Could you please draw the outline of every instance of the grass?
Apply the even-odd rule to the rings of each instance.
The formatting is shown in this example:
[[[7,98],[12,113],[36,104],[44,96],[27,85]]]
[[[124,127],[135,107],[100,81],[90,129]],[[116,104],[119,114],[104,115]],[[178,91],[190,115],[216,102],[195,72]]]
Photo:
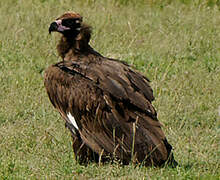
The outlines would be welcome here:
[[[10,0],[0,2],[0,15],[1,19],[0,34],[0,134],[0,179],[85,179],[89,178],[98,179],[220,179],[220,117],[217,112],[220,102],[220,20],[219,1],[209,0],[205,1],[176,0],[156,1],[152,0],[144,1],[135,4],[133,0],[105,1],[86,0],[82,1],[66,0],[62,1],[50,0]],[[43,74],[46,67],[58,61],[55,45],[59,35],[48,36],[48,26],[56,17],[69,9],[80,13],[84,16],[84,20],[93,26],[92,46],[101,53],[106,56],[125,60],[147,76],[151,81],[156,99],[154,105],[158,112],[158,118],[164,125],[163,129],[169,141],[174,147],[175,158],[181,166],[173,169],[167,167],[161,168],[146,167],[122,166],[116,163],[103,165],[91,164],[85,167],[80,165],[75,162],[68,131],[64,127],[64,122],[51,105],[46,94],[43,83]]]

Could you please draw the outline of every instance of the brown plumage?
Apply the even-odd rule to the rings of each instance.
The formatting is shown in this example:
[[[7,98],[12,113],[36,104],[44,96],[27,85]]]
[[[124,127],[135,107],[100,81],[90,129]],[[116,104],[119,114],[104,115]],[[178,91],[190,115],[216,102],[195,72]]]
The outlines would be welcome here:
[[[73,147],[77,160],[82,163],[86,163],[93,160],[97,162],[101,159],[105,160],[113,158],[119,159],[124,164],[128,164],[131,160],[136,163],[141,163],[145,165],[162,165],[166,162],[176,164],[171,151],[172,146],[168,143],[159,123],[156,112],[151,103],[154,99],[153,93],[148,79],[136,71],[131,69],[126,63],[116,60],[104,57],[94,50],[89,44],[91,33],[91,28],[82,22],[82,18],[78,13],[68,12],[61,16],[54,22],[50,25],[49,32],[55,31],[60,32],[62,36],[57,48],[59,54],[63,59],[63,61],[49,67],[45,73],[45,85],[49,98],[53,105],[59,112],[65,121],[66,127],[70,130],[73,141]]]

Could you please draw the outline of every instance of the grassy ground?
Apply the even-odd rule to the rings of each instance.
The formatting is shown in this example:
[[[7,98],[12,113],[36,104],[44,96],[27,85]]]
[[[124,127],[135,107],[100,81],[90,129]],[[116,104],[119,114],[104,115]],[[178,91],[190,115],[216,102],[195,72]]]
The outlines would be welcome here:
[[[102,1],[88,0],[83,1],[65,0],[61,1],[51,0],[9,0],[0,2],[0,97],[0,179],[75,179],[93,178],[100,179],[104,178],[139,179],[219,179],[220,173],[220,116],[218,116],[218,108],[220,104],[220,20],[219,1],[192,1],[188,0],[165,1],[143,0],[136,4],[131,0],[128,4],[126,0]],[[68,10],[73,10],[79,12],[84,16],[84,20],[93,26],[92,46],[101,53],[106,56],[122,59],[133,65],[151,79],[156,99],[154,104],[158,112],[158,118],[164,125],[163,129],[174,148],[175,157],[181,166],[173,169],[167,167],[161,168],[152,168],[128,166],[124,167],[116,163],[99,166],[95,164],[90,164],[86,167],[78,165],[74,160],[69,133],[64,127],[63,121],[58,114],[52,107],[45,92],[43,84],[43,74],[46,67],[58,61],[55,46],[58,35],[48,36],[48,25],[59,15]]]

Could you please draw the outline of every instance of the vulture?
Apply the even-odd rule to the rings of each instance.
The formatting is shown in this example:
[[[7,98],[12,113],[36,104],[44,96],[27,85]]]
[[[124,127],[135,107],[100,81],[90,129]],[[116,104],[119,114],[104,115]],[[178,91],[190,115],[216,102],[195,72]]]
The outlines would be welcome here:
[[[140,73],[133,69],[125,62],[105,57],[93,49],[89,44],[91,33],[91,26],[84,23],[81,15],[74,12],[66,12],[49,25],[49,33],[54,32],[60,32],[61,38],[57,46],[57,50],[62,59],[62,61],[50,66],[45,70],[44,83],[47,93],[52,104],[60,114],[65,122],[65,126],[71,133],[73,150],[78,163],[85,164],[92,162],[97,162],[97,163],[116,160],[125,165],[131,163],[140,164],[146,166],[161,166],[165,164],[175,165],[176,163],[173,156],[172,147],[168,142],[161,128],[161,124],[158,120],[156,111],[152,104],[154,98],[152,89],[149,84],[149,80]]]

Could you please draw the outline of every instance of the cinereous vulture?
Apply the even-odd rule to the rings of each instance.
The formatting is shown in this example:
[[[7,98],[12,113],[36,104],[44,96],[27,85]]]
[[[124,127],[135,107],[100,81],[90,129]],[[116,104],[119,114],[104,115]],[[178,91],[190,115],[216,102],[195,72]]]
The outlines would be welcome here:
[[[172,147],[168,142],[161,128],[161,125],[157,118],[157,114],[151,103],[154,99],[153,93],[147,78],[132,68],[124,62],[106,57],[95,51],[89,44],[91,33],[91,27],[84,23],[81,15],[74,12],[67,12],[50,24],[49,33],[56,31],[61,34],[61,38],[57,46],[58,54],[64,60],[48,67],[45,72],[44,82],[50,101],[60,114],[65,121],[66,127],[70,130],[73,142],[73,148],[75,156],[79,163],[87,163],[91,161],[100,162],[115,159],[124,164],[129,164],[129,162],[140,163],[147,166],[151,165],[160,166],[164,164],[176,164],[171,151]]]

